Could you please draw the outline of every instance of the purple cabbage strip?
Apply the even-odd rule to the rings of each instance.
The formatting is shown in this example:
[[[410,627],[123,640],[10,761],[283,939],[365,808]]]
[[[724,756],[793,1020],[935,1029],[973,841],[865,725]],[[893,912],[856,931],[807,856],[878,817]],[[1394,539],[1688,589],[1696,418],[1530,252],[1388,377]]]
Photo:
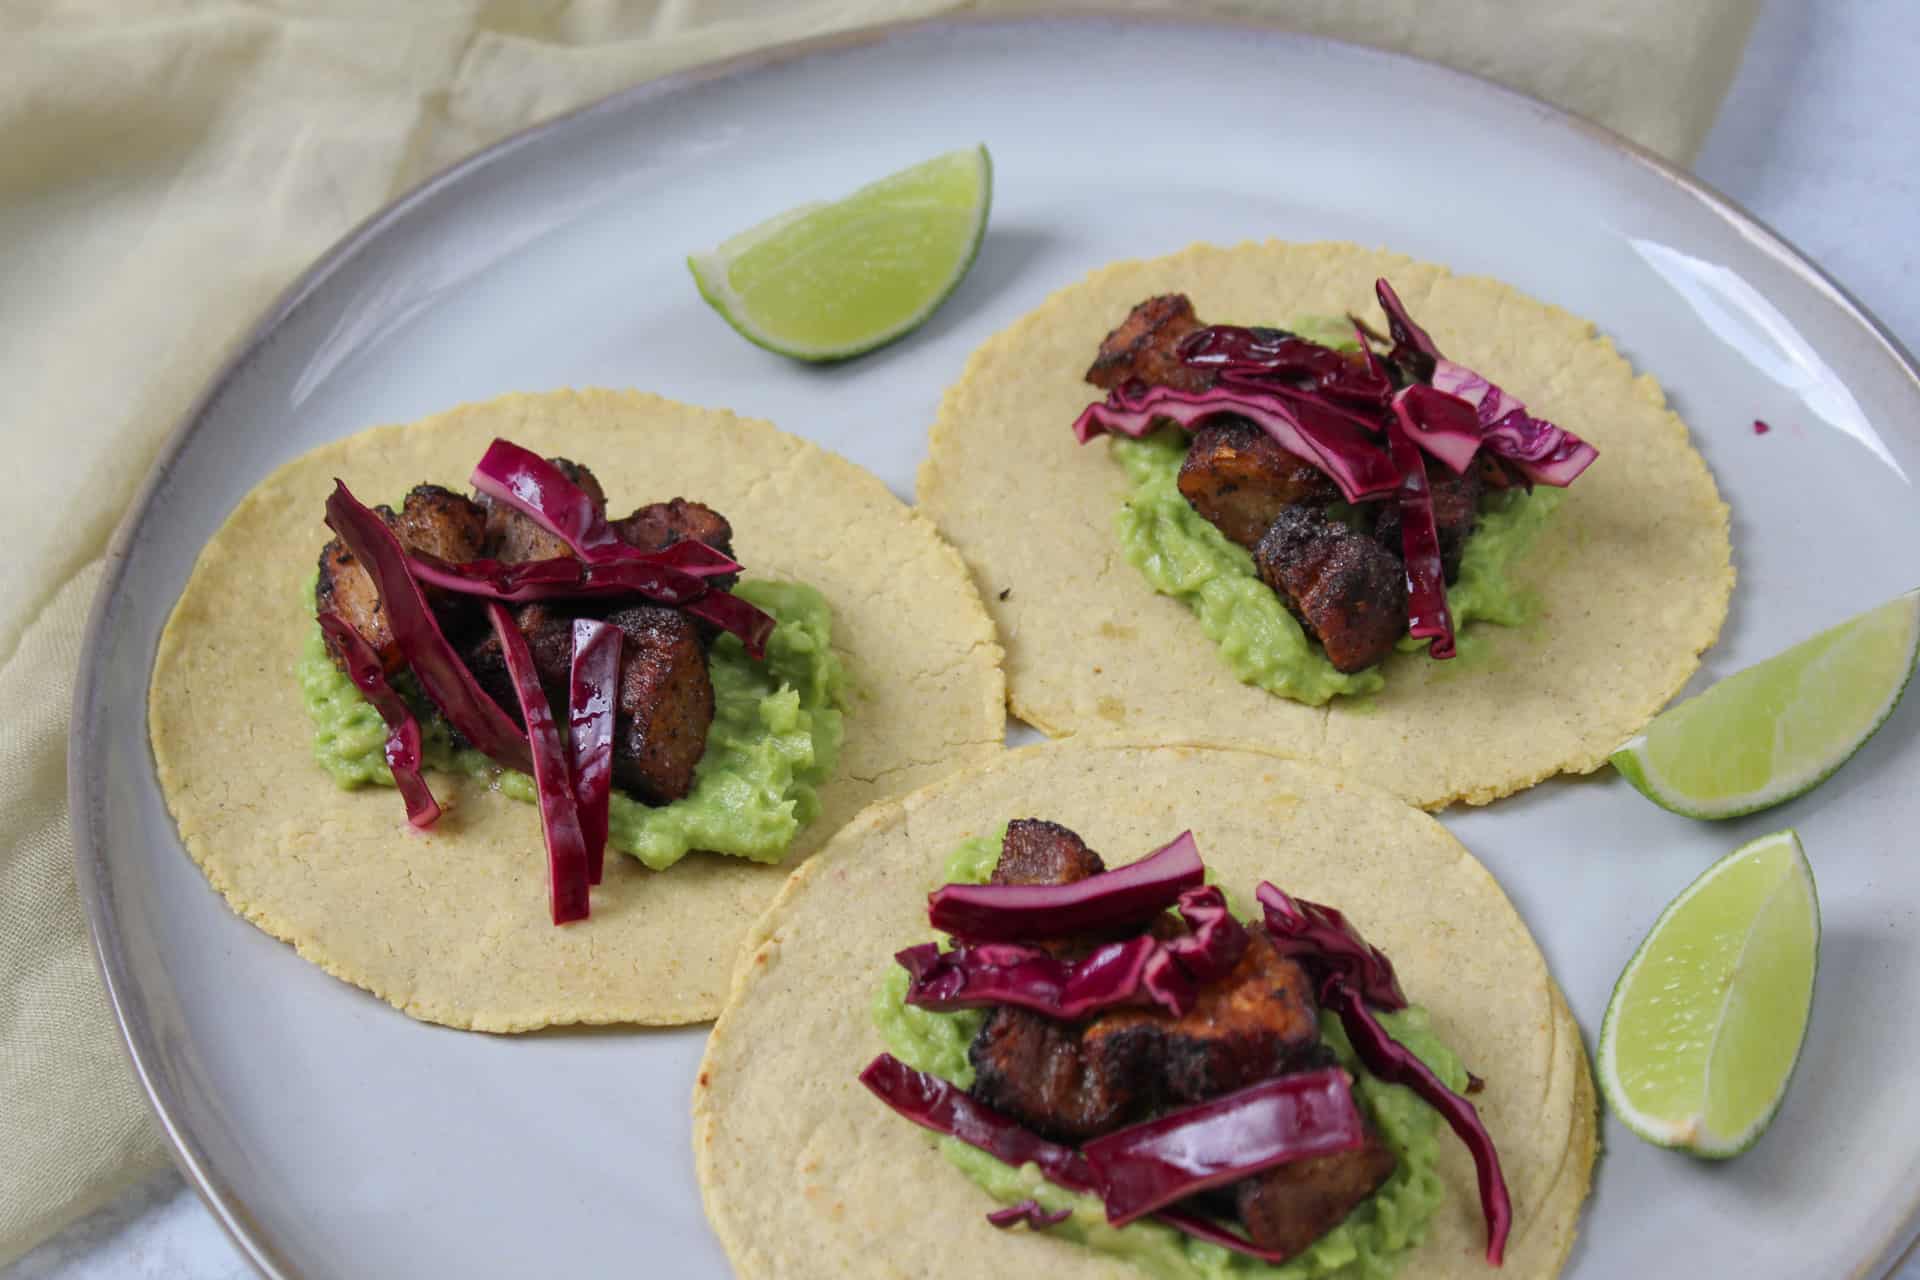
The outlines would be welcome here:
[[[347,664],[347,674],[358,690],[379,713],[389,728],[383,752],[407,811],[409,821],[415,828],[427,829],[438,819],[442,811],[421,774],[421,729],[410,708],[386,680],[380,659],[355,628],[339,614],[330,610],[316,616],[324,632],[335,640]]]
[[[1272,884],[1263,882],[1256,891],[1270,936],[1280,952],[1302,962],[1313,979],[1323,1008],[1339,1016],[1360,1060],[1377,1078],[1407,1087],[1440,1113],[1474,1158],[1488,1236],[1487,1261],[1500,1266],[1513,1212],[1496,1149],[1471,1103],[1453,1092],[1414,1054],[1391,1037],[1372,1014],[1372,1006],[1394,1011],[1407,1006],[1390,961],[1335,909],[1287,895]]]
[[[1110,1225],[1122,1226],[1171,1203],[1294,1161],[1355,1150],[1366,1142],[1366,1128],[1352,1097],[1348,1074],[1337,1067],[1288,1074],[1088,1140],[1081,1149],[1102,1193]]]
[[[1439,460],[1457,475],[1466,473],[1484,443],[1484,437],[1472,403],[1427,385],[1416,383],[1403,389],[1392,398],[1391,410],[1399,425],[1422,450]]]
[[[649,561],[665,552],[644,552],[625,543],[606,520],[601,507],[551,463],[517,444],[496,438],[474,471],[471,482],[482,492],[514,508],[568,544],[581,560],[596,564],[630,560]],[[770,615],[730,593],[709,588],[702,582],[703,593],[689,599],[664,599],[740,637],[751,658],[763,659],[765,643],[776,622]],[[694,577],[714,576],[738,571],[740,566],[708,548],[708,554],[690,551],[675,552],[675,565],[700,556],[708,566]]]
[[[1417,1056],[1391,1037],[1376,1019],[1360,992],[1337,980],[1321,993],[1322,1006],[1336,1013],[1363,1064],[1375,1077],[1409,1088],[1441,1115],[1474,1158],[1487,1236],[1486,1259],[1491,1265],[1500,1266],[1512,1221],[1512,1207],[1496,1147],[1471,1103],[1451,1090]]]
[[[603,876],[614,752],[614,731],[623,634],[616,625],[582,617],[573,621],[569,693],[569,764],[586,854],[588,884],[599,884]]]
[[[1018,1204],[992,1211],[985,1215],[988,1222],[997,1228],[1008,1229],[1023,1223],[1031,1230],[1042,1230],[1061,1224],[1072,1216],[1072,1208],[1066,1208],[1049,1212],[1035,1200],[1029,1199]]]
[[[1270,388],[1254,390],[1239,386],[1217,387],[1196,394],[1158,386],[1135,392],[1123,386],[1112,391],[1106,401],[1089,404],[1074,424],[1075,439],[1084,444],[1095,435],[1110,431],[1137,438],[1147,434],[1163,419],[1190,430],[1208,418],[1226,412],[1254,422],[1288,452],[1313,464],[1335,481],[1348,501],[1357,502],[1385,496],[1395,491],[1400,478],[1374,438],[1343,415],[1332,413],[1302,415],[1296,404]]]
[[[1421,452],[1397,420],[1387,425],[1388,452],[1403,478],[1397,497],[1400,511],[1403,558],[1408,594],[1408,629],[1411,636],[1430,639],[1429,655],[1436,659],[1451,659],[1455,654],[1455,640],[1429,482]]]
[[[775,627],[776,619],[740,597],[724,591],[710,590],[704,595],[683,607],[687,613],[711,623],[739,637],[748,655],[756,661],[764,658],[765,646]]]
[[[559,468],[537,454],[507,440],[496,437],[472,473],[471,482],[481,492],[512,507],[567,543],[582,560],[598,561],[625,558],[636,551],[623,542],[605,518],[604,512],[585,491],[568,479]]]
[[[1317,981],[1332,976],[1359,991],[1370,1004],[1390,1010],[1404,1009],[1407,1003],[1390,960],[1379,949],[1372,947],[1339,910],[1289,895],[1269,882],[1263,882],[1256,888],[1256,898],[1263,910],[1265,926],[1279,953],[1304,961]]]
[[[419,551],[409,553],[410,569],[418,580],[447,591],[510,603],[557,599],[590,599],[637,594],[666,605],[683,605],[702,598],[709,588],[701,576],[659,563],[635,560],[592,563],[570,556],[509,563],[485,559],[455,564]]]
[[[487,612],[521,705],[526,724],[549,867],[550,915],[555,926],[586,918],[589,913],[588,860],[566,752],[526,640],[503,605],[489,601]]]
[[[1209,886],[1183,892],[1177,905],[1191,932],[1163,942],[1148,934],[1100,945],[1080,961],[1068,963],[1039,947],[1018,943],[992,942],[960,946],[943,953],[932,941],[900,952],[895,958],[911,975],[906,1004],[941,1011],[1012,1004],[1063,1020],[1076,1020],[1104,1008],[1154,1003],[1178,1018],[1191,1010],[1200,986],[1224,976],[1237,965],[1250,940],[1245,928],[1231,916],[1220,889]]]
[[[1174,903],[1184,891],[1200,886],[1205,871],[1190,830],[1140,861],[1065,885],[1004,885],[946,884],[929,895],[929,919],[935,928],[968,941],[1028,941],[1063,938],[1086,932],[1142,924]]]
[[[1374,360],[1360,366],[1335,349],[1280,331],[1251,329],[1221,324],[1196,330],[1182,339],[1177,350],[1184,364],[1255,383],[1269,379],[1308,379],[1316,390],[1330,397],[1380,408],[1392,394],[1392,383],[1385,370]]]
[[[336,488],[326,502],[326,522],[372,577],[399,649],[424,691],[468,743],[500,765],[523,772],[531,770],[532,757],[525,734],[485,692],[447,640],[411,571],[408,557],[394,533],[381,517],[357,501],[344,484],[336,480]]]
[[[924,1128],[957,1139],[1014,1168],[1031,1161],[1051,1183],[1077,1193],[1100,1194],[1084,1157],[1076,1150],[1039,1137],[1008,1116],[983,1105],[947,1080],[914,1070],[890,1054],[880,1054],[861,1073],[858,1080],[899,1115]],[[1267,1262],[1282,1262],[1292,1255],[1259,1247],[1216,1222],[1183,1210],[1165,1209],[1153,1215],[1155,1220],[1185,1234]]]
[[[1394,343],[1390,358],[1421,381],[1430,380],[1436,362],[1442,357],[1428,334],[1411,319],[1396,293],[1386,279],[1377,278],[1375,286],[1376,296],[1388,318],[1390,334]]]
[[[1531,481],[1565,488],[1599,456],[1591,444],[1547,421],[1529,416],[1523,403],[1468,367],[1443,359],[1436,362],[1432,386],[1474,406],[1486,449],[1511,462]]]

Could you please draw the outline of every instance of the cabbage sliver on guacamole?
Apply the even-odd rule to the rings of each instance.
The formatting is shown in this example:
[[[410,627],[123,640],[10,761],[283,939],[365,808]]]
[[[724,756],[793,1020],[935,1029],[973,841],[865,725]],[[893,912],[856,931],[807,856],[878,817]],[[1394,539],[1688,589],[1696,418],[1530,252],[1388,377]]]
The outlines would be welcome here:
[[[1140,440],[1116,438],[1109,447],[1129,478],[1130,492],[1114,523],[1125,557],[1157,591],[1189,606],[1237,679],[1298,702],[1319,706],[1335,696],[1374,694],[1386,685],[1379,665],[1348,674],[1338,671],[1256,572],[1252,556],[1194,510],[1175,484],[1188,447],[1184,432],[1164,429]],[[1536,488],[1532,493],[1513,488],[1483,497],[1475,529],[1465,543],[1459,575],[1446,592],[1456,628],[1478,620],[1516,627],[1527,621],[1536,603],[1510,579],[1508,570],[1525,552],[1560,500],[1559,490]],[[1425,647],[1418,639],[1403,637],[1397,644],[1403,650]]]
[[[819,813],[819,788],[831,774],[841,746],[844,673],[831,648],[831,612],[817,590],[802,584],[748,580],[735,587],[733,593],[773,615],[777,623],[768,639],[764,664],[749,659],[737,637],[718,637],[708,658],[716,708],[690,795],[662,806],[647,806],[616,790],[610,796],[608,845],[662,871],[696,848],[772,864],[783,860],[796,832]],[[383,746],[388,731],[380,716],[327,655],[316,626],[295,669],[312,726],[314,758],[340,786],[393,785]],[[531,777],[499,768],[479,751],[454,748],[444,721],[433,717],[422,721],[424,765],[483,779],[497,776],[501,792],[525,803],[537,801]]]
[[[1436,1171],[1440,1117],[1411,1090],[1383,1082],[1363,1068],[1336,1015],[1321,1012],[1319,1033],[1339,1065],[1352,1075],[1354,1098],[1397,1163],[1390,1177],[1337,1224],[1284,1263],[1272,1264],[1143,1219],[1114,1228],[1100,1199],[1056,1186],[1033,1165],[1015,1168],[954,1137],[936,1138],[941,1155],[1002,1206],[1036,1202],[1045,1213],[1069,1215],[1046,1229],[1049,1234],[1125,1260],[1159,1280],[1390,1280],[1403,1254],[1418,1245],[1445,1191]],[[965,1089],[973,1086],[975,1073],[967,1051],[987,1016],[981,1009],[935,1011],[906,1004],[910,978],[904,967],[890,969],[873,998],[872,1017],[890,1051],[910,1067]],[[1429,1030],[1426,1012],[1415,1005],[1379,1016],[1380,1024],[1456,1093],[1467,1086],[1467,1075],[1458,1058]],[[1002,840],[976,837],[962,842],[946,864],[947,883],[985,884],[1001,854]]]

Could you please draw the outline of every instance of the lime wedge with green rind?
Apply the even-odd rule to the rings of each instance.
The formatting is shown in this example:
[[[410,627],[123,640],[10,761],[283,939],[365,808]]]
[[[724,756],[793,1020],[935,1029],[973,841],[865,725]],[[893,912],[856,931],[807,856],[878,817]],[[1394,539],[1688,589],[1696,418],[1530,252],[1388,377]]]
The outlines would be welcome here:
[[[743,336],[766,349],[809,362],[835,361],[871,351],[917,328],[958,286],[978,253],[991,205],[991,160],[984,145],[950,152],[883,178],[835,202],[805,205],[779,215],[687,260],[701,295]]]
[[[1695,818],[1720,819],[1756,812],[1806,793],[1843,765],[1890,716],[1912,676],[1920,653],[1920,591],[1911,591],[1717,683],[1704,692],[1666,710],[1610,757],[1615,767],[1638,790],[1664,808]]]
[[[1599,1039],[1598,1076],[1611,1108],[1633,1133],[1654,1144],[1717,1159],[1737,1155],[1757,1141],[1779,1109],[1800,1054],[1809,1018],[1820,940],[1819,910],[1813,875],[1795,831],[1787,830],[1758,838],[1716,862],[1664,910],[1622,974],[1609,1001]]]

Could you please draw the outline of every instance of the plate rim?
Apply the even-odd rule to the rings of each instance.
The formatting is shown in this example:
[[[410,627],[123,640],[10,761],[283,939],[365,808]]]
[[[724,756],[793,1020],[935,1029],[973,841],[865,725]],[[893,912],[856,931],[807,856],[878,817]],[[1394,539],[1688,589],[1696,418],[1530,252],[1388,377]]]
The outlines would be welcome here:
[[[126,1056],[175,1166],[247,1263],[268,1280],[294,1280],[299,1274],[252,1212],[245,1194],[215,1173],[200,1143],[175,1113],[178,1100],[148,1065],[158,1048],[142,1008],[134,1006],[119,980],[128,967],[106,868],[109,852],[87,766],[100,755],[94,732],[99,709],[98,656],[119,608],[129,544],[208,410],[293,315],[338,272],[409,212],[501,160],[598,114],[615,114],[719,80],[752,75],[782,65],[912,38],[937,38],[941,32],[1064,27],[1255,33],[1264,38],[1395,64],[1438,78],[1616,152],[1688,197],[1830,302],[1877,343],[1920,395],[1920,363],[1894,334],[1847,289],[1773,228],[1694,174],[1616,131],[1488,77],[1389,49],[1292,29],[1275,21],[1233,16],[1051,8],[1019,15],[958,13],[872,24],[764,47],[654,77],[522,128],[432,174],[352,226],[297,276],[229,346],[211,377],[166,437],[108,542],[102,583],[91,603],[80,649],[67,752],[69,824],[74,843],[75,877],[89,932],[90,948]],[[1903,1219],[1855,1274],[1888,1276],[1920,1250],[1920,1189],[1916,1189]]]

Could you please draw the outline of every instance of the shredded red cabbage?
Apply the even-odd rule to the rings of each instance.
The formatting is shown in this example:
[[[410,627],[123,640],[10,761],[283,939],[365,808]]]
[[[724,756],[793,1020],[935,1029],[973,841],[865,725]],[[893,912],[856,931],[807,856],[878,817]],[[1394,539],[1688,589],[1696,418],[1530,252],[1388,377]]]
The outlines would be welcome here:
[[[1408,629],[1411,636],[1430,639],[1429,656],[1440,660],[1455,656],[1455,636],[1447,598],[1444,569],[1424,458],[1398,419],[1387,426],[1388,451],[1402,478],[1397,498],[1400,514],[1404,573],[1408,590]],[[1396,413],[1403,408],[1396,400]]]
[[[510,563],[484,559],[454,564],[422,552],[409,553],[409,566],[416,579],[448,591],[510,603],[558,599],[589,599],[638,594],[664,604],[683,605],[701,598],[709,590],[702,576],[656,562],[634,560],[592,563],[570,556]]]
[[[1077,1193],[1099,1195],[1098,1188],[1085,1159],[1077,1150],[1043,1139],[1004,1114],[987,1107],[947,1080],[914,1070],[890,1054],[881,1054],[862,1071],[858,1080],[899,1115],[924,1128],[957,1139],[1014,1168],[1031,1161],[1051,1183]],[[1269,1262],[1283,1262],[1289,1254],[1263,1249],[1217,1223],[1193,1213],[1171,1208],[1154,1213],[1155,1220],[1187,1235]]]
[[[551,918],[556,925],[586,918],[589,914],[587,853],[566,752],[526,640],[505,608],[497,602],[488,603],[488,615],[522,708],[531,749],[532,767],[548,856]]]
[[[1029,1199],[1015,1205],[992,1211],[985,1215],[988,1222],[997,1228],[1008,1229],[1024,1223],[1030,1230],[1042,1230],[1061,1224],[1072,1216],[1072,1208],[1066,1208],[1049,1212],[1035,1200]]]
[[[1322,1006],[1336,1013],[1363,1064],[1376,1077],[1411,1089],[1443,1117],[1474,1158],[1487,1235],[1486,1259],[1491,1265],[1501,1265],[1512,1218],[1511,1202],[1496,1148],[1472,1104],[1446,1086],[1423,1061],[1388,1034],[1374,1016],[1360,992],[1340,981],[1321,993]]]
[[[1076,438],[1082,443],[1106,431],[1139,438],[1167,420],[1190,430],[1206,419],[1225,412],[1251,420],[1290,453],[1307,460],[1333,479],[1349,503],[1390,495],[1398,485],[1398,476],[1374,439],[1342,413],[1317,413],[1267,387],[1218,386],[1196,394],[1163,387],[1141,388],[1123,386],[1112,391],[1106,401],[1090,403],[1073,425]]]
[[[326,504],[326,522],[371,576],[398,646],[426,695],[441,709],[451,725],[469,744],[502,766],[527,773],[533,760],[524,733],[479,685],[446,638],[410,571],[409,559],[394,533],[378,515],[358,502],[344,484],[338,481]]]
[[[705,620],[738,637],[749,656],[757,661],[764,658],[765,646],[776,625],[774,618],[742,598],[727,592],[710,589],[707,593],[684,607],[688,614]]]
[[[1088,1140],[1081,1149],[1100,1189],[1110,1225],[1121,1226],[1169,1204],[1286,1163],[1358,1149],[1366,1141],[1365,1125],[1353,1100],[1348,1075],[1337,1067],[1288,1074]]]
[[[1407,1005],[1390,961],[1335,909],[1289,896],[1270,883],[1262,883],[1256,890],[1268,931],[1279,951],[1301,961],[1315,982],[1322,1007],[1338,1015],[1358,1056],[1369,1071],[1381,1079],[1410,1088],[1441,1115],[1474,1157],[1488,1235],[1487,1260],[1499,1266],[1511,1224],[1512,1210],[1497,1151],[1471,1103],[1448,1088],[1419,1058],[1391,1037],[1374,1017],[1370,1006],[1396,1011]]]
[[[1474,407],[1483,442],[1488,451],[1511,462],[1530,481],[1565,488],[1597,458],[1597,452],[1589,443],[1547,421],[1529,416],[1523,403],[1472,370],[1444,359],[1437,360],[1432,378],[1433,387]]]
[[[1317,979],[1334,978],[1360,992],[1371,1004],[1390,1010],[1404,1009],[1407,1003],[1389,957],[1370,945],[1340,910],[1288,895],[1269,882],[1260,883],[1255,897],[1263,909],[1265,926],[1280,954],[1303,960]]]
[[[1088,932],[1141,924],[1173,904],[1185,890],[1201,885],[1205,871],[1190,830],[1139,862],[1064,885],[1005,885],[947,884],[929,894],[929,918],[935,928],[968,941],[1028,941],[1063,938]]]
[[[1413,321],[1385,277],[1376,279],[1376,296],[1389,321],[1389,332],[1394,344],[1389,358],[1420,381],[1430,380],[1440,354],[1427,332]]]
[[[324,632],[335,640],[346,662],[349,679],[384,719],[389,729],[383,752],[406,807],[409,821],[415,828],[428,829],[442,813],[421,773],[421,729],[411,710],[387,681],[379,657],[347,620],[329,609],[316,617]]]
[[[1485,441],[1472,404],[1425,384],[1413,384],[1395,394],[1390,405],[1394,417],[1409,437],[1423,450],[1443,463],[1457,475],[1465,474]]]
[[[1200,986],[1226,975],[1239,961],[1250,941],[1245,928],[1231,915],[1219,888],[1208,886],[1183,892],[1177,906],[1191,932],[1163,942],[1148,934],[1100,945],[1078,962],[1065,962],[1039,947],[1020,943],[980,943],[943,952],[932,941],[899,952],[894,959],[912,975],[904,1003],[938,1011],[1012,1004],[1064,1020],[1076,1020],[1104,1008],[1153,1002],[1178,1018],[1191,1010]]]
[[[624,542],[606,519],[599,505],[555,466],[533,452],[504,439],[495,439],[473,473],[472,482],[478,490],[516,509],[565,542],[581,560],[597,564],[648,559],[662,553],[640,551]],[[771,617],[747,601],[701,584],[704,594],[687,600],[658,597],[739,636],[751,657],[763,659],[765,642],[775,624]],[[708,548],[707,569],[696,578],[738,571],[738,565]],[[685,550],[675,553],[680,558],[702,557],[700,552]],[[721,560],[731,567],[716,567]],[[690,539],[674,545],[685,547]]]
[[[1217,325],[1197,330],[1182,339],[1177,350],[1182,362],[1192,367],[1215,370],[1221,378],[1259,384],[1275,379],[1306,380],[1314,389],[1334,399],[1351,401],[1377,409],[1392,395],[1392,380],[1361,342],[1370,359],[1360,365],[1334,349],[1279,330]]]
[[[617,626],[601,621],[583,618],[573,621],[569,708],[569,765],[586,853],[588,884],[600,884],[603,874],[611,789],[616,702],[623,634]]]

